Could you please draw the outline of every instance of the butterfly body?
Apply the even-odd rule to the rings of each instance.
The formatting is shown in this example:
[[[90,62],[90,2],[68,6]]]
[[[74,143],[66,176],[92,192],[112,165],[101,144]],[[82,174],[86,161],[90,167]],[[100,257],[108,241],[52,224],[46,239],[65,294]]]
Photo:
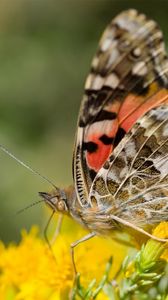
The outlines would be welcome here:
[[[59,211],[58,204],[61,198],[65,203],[61,212],[68,214],[91,231],[97,234],[107,234],[114,229],[119,229],[124,226],[141,230],[168,220],[168,60],[164,45],[162,33],[158,27],[157,23],[134,10],[128,10],[118,15],[107,27],[101,39],[95,56],[92,61],[90,73],[86,80],[84,93],[79,114],[78,124],[73,157],[73,168],[74,186],[63,193],[58,189],[49,196],[52,209]]]

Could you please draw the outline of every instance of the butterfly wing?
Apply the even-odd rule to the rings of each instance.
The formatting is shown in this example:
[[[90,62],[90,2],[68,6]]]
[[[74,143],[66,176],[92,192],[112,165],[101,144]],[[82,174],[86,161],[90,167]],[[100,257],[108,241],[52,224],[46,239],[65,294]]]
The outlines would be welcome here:
[[[115,149],[104,166],[98,173],[93,183],[90,194],[90,202],[94,201],[101,210],[106,210],[106,214],[111,214],[117,216],[121,219],[140,227],[144,227],[148,224],[152,225],[160,222],[168,220],[168,105],[164,105],[151,110],[140,118]]]
[[[110,24],[105,31],[102,37],[96,54],[92,62],[90,74],[87,78],[79,116],[78,127],[75,145],[73,165],[75,188],[80,205],[83,206],[88,203],[89,193],[93,180],[113,150],[136,121],[141,116],[147,111],[167,100],[168,70],[168,62],[163,41],[163,36],[157,25],[154,21],[147,19],[145,15],[139,13],[135,10],[128,10],[117,16]]]

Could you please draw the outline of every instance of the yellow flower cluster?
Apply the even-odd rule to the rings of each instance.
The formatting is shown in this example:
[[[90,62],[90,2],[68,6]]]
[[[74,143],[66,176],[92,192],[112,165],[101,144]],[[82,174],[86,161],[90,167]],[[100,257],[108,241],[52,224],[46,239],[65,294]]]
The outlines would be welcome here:
[[[51,250],[44,239],[40,238],[37,226],[33,227],[28,234],[24,229],[22,232],[22,238],[19,245],[11,244],[6,248],[2,242],[0,244],[0,300],[67,300],[73,284],[74,277],[70,251],[70,243],[84,236],[87,232],[79,227],[74,227],[78,229],[73,230],[74,225],[66,223],[66,227],[58,237],[54,243]],[[94,277],[98,282],[104,273],[106,264],[110,256],[113,256],[113,263],[110,275],[111,279],[115,275],[120,268],[122,262],[127,254],[128,248],[110,239],[106,239],[96,237],[77,246],[75,250],[75,260],[77,269],[81,276],[81,282],[85,287]],[[153,234],[160,237],[168,238],[168,223],[163,222],[154,230]],[[144,261],[149,260],[149,255],[145,256],[149,249],[160,248],[159,244],[150,240],[144,249]],[[108,299],[102,291],[96,299],[103,300]],[[161,257],[168,261],[168,250],[165,250]],[[124,276],[129,277],[131,272],[127,270]]]
[[[19,245],[12,244],[6,247],[1,243],[0,246],[0,300],[55,300],[60,299],[64,300],[68,298],[73,282],[73,270],[70,252],[70,243],[75,240],[86,234],[86,233],[82,228],[77,234],[61,233],[54,244],[51,251],[45,241],[39,237],[38,231],[37,227],[33,227],[29,233],[22,231],[22,239]],[[82,284],[88,284],[93,278],[100,279],[104,273],[105,266],[110,256],[113,256],[112,276],[117,272],[123,259],[127,253],[127,248],[111,240],[107,240],[96,237],[76,247],[75,252],[75,256],[76,266],[81,275]],[[101,292],[97,299],[103,300],[108,299]]]

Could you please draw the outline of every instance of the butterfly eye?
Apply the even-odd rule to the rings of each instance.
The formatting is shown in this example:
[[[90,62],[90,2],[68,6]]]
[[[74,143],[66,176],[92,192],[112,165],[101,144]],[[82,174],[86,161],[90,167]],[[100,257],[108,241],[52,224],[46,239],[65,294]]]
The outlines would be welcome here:
[[[67,210],[67,208],[64,200],[60,200],[59,202],[58,200],[57,207],[58,211],[63,211]]]

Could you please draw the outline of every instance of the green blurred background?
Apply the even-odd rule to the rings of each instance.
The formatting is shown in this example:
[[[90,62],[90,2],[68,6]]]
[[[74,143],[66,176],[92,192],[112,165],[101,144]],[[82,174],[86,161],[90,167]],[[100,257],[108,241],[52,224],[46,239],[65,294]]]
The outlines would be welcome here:
[[[0,143],[6,146],[17,156],[51,179],[59,186],[65,186],[72,182],[71,171],[71,158],[78,111],[83,90],[84,81],[89,69],[90,62],[95,51],[100,36],[105,27],[116,14],[125,9],[136,8],[153,18],[158,22],[163,30],[165,39],[168,37],[168,1],[118,0],[71,0],[67,1],[49,0],[0,0]],[[32,174],[3,153],[0,154],[0,239],[6,242],[19,240],[21,228],[30,228],[32,224],[39,224],[42,229],[47,218],[43,205],[38,205],[26,210],[23,214],[16,215],[17,211],[38,200],[37,191],[46,191],[51,188],[37,176]]]

